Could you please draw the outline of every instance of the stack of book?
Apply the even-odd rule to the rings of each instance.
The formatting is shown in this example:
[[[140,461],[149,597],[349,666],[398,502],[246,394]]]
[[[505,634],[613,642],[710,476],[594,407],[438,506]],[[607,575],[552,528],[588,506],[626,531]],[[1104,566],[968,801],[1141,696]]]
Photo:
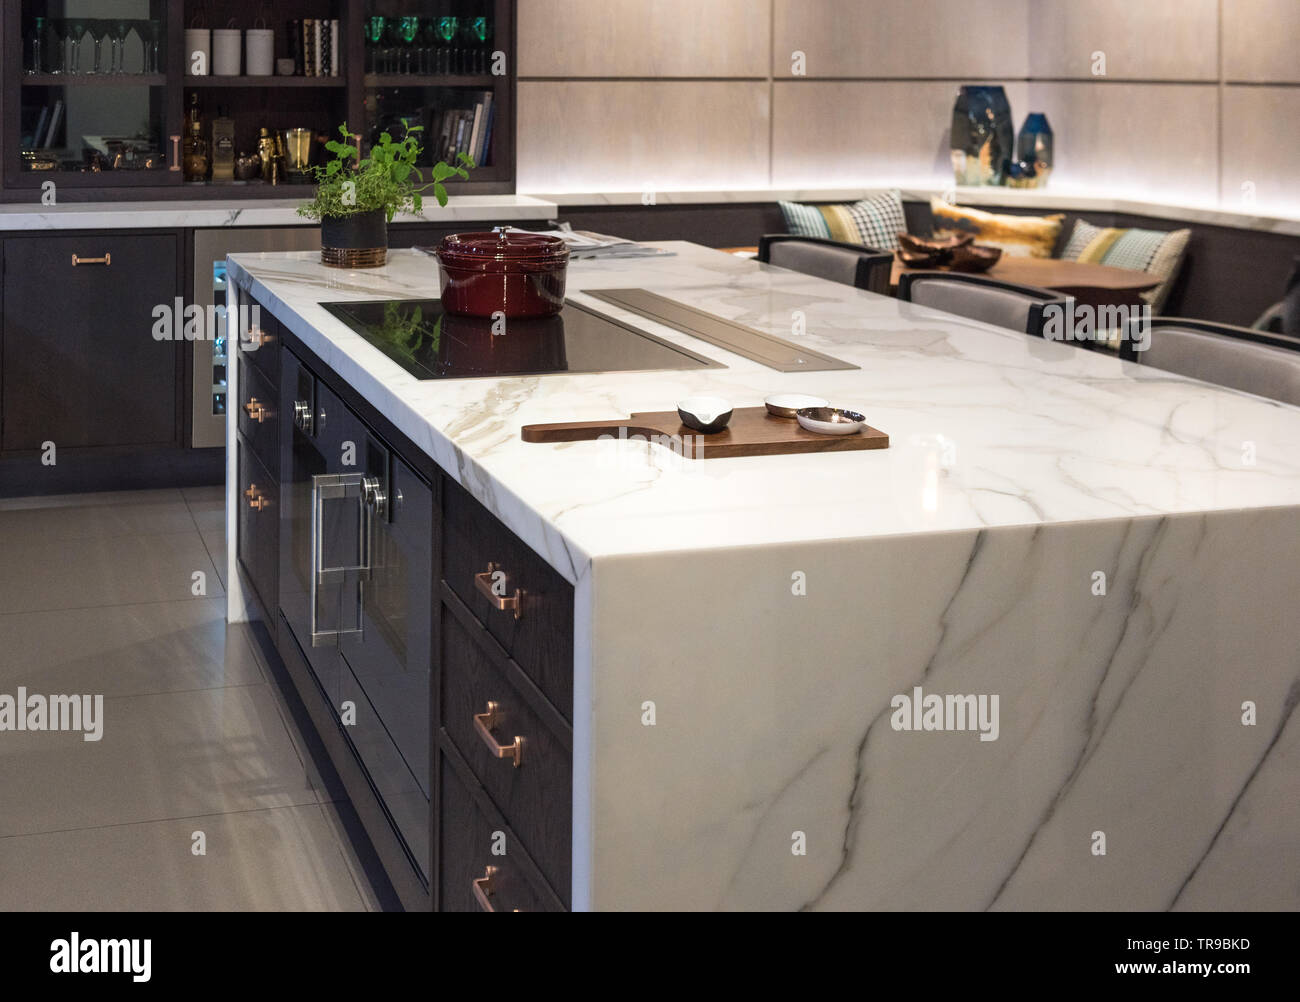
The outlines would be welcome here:
[[[455,107],[437,106],[431,109],[430,119],[425,131],[430,140],[428,145],[434,161],[442,160],[452,163],[460,152],[470,156],[476,165],[483,166],[490,154],[494,118],[493,93],[489,91],[467,92]]]
[[[294,60],[295,76],[338,76],[340,69],[339,47],[341,43],[339,19],[307,19],[290,20],[288,27],[291,54]]]

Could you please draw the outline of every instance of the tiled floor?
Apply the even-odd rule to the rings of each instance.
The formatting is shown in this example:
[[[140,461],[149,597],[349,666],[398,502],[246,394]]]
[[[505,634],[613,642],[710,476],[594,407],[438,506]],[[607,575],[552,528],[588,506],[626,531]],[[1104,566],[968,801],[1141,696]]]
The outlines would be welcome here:
[[[220,487],[0,500],[0,695],[103,695],[102,739],[88,743],[81,732],[0,730],[0,910],[68,909],[265,910],[360,910],[380,907],[344,829],[354,822],[349,804],[331,799],[304,750],[305,745],[247,627],[224,623],[224,501]],[[194,586],[196,572],[204,574],[202,594]]]

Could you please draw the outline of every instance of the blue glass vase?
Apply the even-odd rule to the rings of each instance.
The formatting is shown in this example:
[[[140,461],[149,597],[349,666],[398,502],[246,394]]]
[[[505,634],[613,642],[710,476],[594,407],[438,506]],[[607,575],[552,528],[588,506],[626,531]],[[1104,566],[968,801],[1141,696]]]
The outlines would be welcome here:
[[[1003,183],[1006,167],[1014,154],[1014,131],[1010,106],[1004,88],[996,85],[966,85],[961,87],[954,105],[950,140],[952,162],[956,183],[960,185],[999,185]]]
[[[1038,187],[1045,185],[1054,163],[1054,139],[1052,130],[1044,113],[1030,113],[1021,128],[1017,142],[1017,159],[1020,163],[1034,167],[1034,178]]]

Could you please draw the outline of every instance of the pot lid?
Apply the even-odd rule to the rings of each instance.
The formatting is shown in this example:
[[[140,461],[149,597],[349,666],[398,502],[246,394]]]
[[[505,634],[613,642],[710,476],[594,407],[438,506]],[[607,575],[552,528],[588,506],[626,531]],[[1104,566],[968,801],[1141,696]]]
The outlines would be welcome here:
[[[469,232],[447,235],[438,245],[439,259],[486,261],[561,261],[568,258],[569,250],[562,239],[549,235],[508,230],[504,227],[496,227],[490,232]]]

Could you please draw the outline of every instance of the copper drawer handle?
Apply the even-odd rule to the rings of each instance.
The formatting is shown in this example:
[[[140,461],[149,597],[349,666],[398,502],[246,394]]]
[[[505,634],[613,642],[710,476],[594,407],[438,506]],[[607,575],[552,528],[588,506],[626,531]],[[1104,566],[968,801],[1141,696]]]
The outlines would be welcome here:
[[[267,344],[272,339],[262,328],[252,327],[248,332],[246,340],[245,350],[255,350]]]
[[[243,493],[248,500],[249,506],[252,510],[261,511],[267,506],[268,502],[265,496],[258,493],[256,484],[251,484]]]
[[[71,262],[73,267],[81,265],[101,264],[107,266],[111,266],[111,253],[106,253],[101,257],[88,258],[86,257],[80,257],[75,254],[71,254]]]
[[[498,871],[497,867],[489,865],[485,869],[484,876],[472,881],[473,894],[481,910],[487,912],[496,912],[490,898],[494,890],[493,881]]]
[[[496,912],[495,908],[491,901],[491,896],[495,890],[493,883],[499,871],[496,866],[487,865],[483,876],[472,881],[473,894],[481,910],[487,912]],[[515,913],[520,910],[514,909]]]
[[[494,589],[494,576],[500,573],[505,581],[504,573],[497,564],[489,562],[487,571],[479,573],[474,576],[475,584],[479,592],[499,611],[513,611],[515,620],[522,618],[523,602],[525,592],[521,589],[516,589],[513,595],[501,595],[496,593]]]
[[[249,401],[243,405],[250,419],[255,420],[260,424],[264,422],[265,418],[269,416],[269,410],[266,405],[254,397],[250,397]]]
[[[500,744],[492,734],[492,730],[500,721],[500,707],[497,702],[488,701],[486,713],[474,714],[474,727],[477,732],[494,756],[502,759],[511,757],[515,768],[522,766],[522,758],[525,738],[516,735],[511,744]]]

